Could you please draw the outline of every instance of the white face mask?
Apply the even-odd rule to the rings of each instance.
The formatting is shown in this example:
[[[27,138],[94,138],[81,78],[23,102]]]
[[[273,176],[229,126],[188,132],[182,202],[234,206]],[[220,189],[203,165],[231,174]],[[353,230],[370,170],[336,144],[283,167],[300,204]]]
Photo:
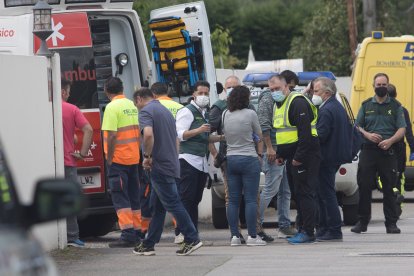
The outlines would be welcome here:
[[[318,106],[322,104],[323,102],[323,101],[321,97],[317,95],[313,95],[312,99],[312,103],[316,106]]]
[[[204,95],[200,96],[196,96],[195,98],[195,102],[198,106],[202,108],[206,107],[209,103],[209,96],[205,96]]]
[[[229,97],[231,92],[232,92],[233,88],[231,87],[229,88],[227,88],[226,91],[226,96]]]

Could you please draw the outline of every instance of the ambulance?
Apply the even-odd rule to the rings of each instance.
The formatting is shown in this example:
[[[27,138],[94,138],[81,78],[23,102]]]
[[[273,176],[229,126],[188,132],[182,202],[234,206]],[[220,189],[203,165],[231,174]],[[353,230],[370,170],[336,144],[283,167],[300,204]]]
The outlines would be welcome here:
[[[414,83],[413,79],[414,73],[414,36],[410,35],[406,35],[398,37],[384,37],[384,33],[380,31],[373,31],[371,37],[365,38],[362,43],[358,46],[357,53],[352,75],[352,87],[350,100],[353,113],[357,114],[362,102],[374,95],[373,82],[373,78],[378,72],[386,73],[389,77],[389,82],[395,85],[397,90],[397,99],[408,111],[412,121],[414,117]],[[414,190],[414,166],[413,162],[407,162],[405,174],[405,190],[409,191]],[[407,157],[410,154],[408,146],[407,148]]]
[[[135,88],[149,86],[156,81],[165,82],[169,86],[171,96],[178,101],[185,102],[191,94],[194,83],[198,80],[206,80],[211,84],[210,103],[217,101],[216,78],[210,36],[210,31],[205,7],[203,2],[188,3],[151,11],[150,27],[153,33],[150,40],[151,52],[149,51],[138,15],[133,9],[133,0],[46,0],[52,9],[52,33],[46,40],[48,47],[52,52],[60,54],[60,67],[61,77],[72,82],[71,95],[67,101],[80,108],[93,127],[93,141],[87,157],[78,163],[79,181],[89,199],[88,216],[80,221],[81,235],[105,235],[113,228],[116,217],[112,204],[107,183],[101,130],[101,123],[105,106],[109,101],[104,92],[104,81],[111,76],[117,76],[122,79],[126,96],[131,99]],[[33,35],[33,8],[38,0],[0,0],[0,54],[25,55],[34,55],[40,47],[40,40]],[[82,140],[82,133],[78,132],[78,141]]]

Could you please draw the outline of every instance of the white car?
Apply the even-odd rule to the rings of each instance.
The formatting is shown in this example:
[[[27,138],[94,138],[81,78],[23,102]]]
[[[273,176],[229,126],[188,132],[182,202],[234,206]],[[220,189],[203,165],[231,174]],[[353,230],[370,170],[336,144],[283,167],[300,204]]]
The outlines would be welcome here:
[[[336,175],[335,189],[337,193],[338,202],[342,209],[343,217],[343,221],[345,225],[354,225],[358,220],[358,212],[359,192],[356,179],[358,157],[352,163],[342,165],[339,169]],[[223,186],[221,171],[210,164],[210,176],[212,180],[212,184],[211,188],[212,194],[212,220],[215,227],[220,229],[228,227],[226,215],[224,185]],[[267,89],[267,80],[273,75],[277,75],[277,73],[255,73],[246,75],[243,81],[251,90],[251,97],[250,101],[257,109],[258,99],[261,93]],[[324,76],[335,80],[335,76],[330,72],[298,72],[300,86],[306,86],[312,80],[318,77]],[[336,97],[344,107],[351,123],[354,123],[355,119],[346,96],[342,93],[337,93]],[[260,187],[264,187],[264,174],[261,173]]]

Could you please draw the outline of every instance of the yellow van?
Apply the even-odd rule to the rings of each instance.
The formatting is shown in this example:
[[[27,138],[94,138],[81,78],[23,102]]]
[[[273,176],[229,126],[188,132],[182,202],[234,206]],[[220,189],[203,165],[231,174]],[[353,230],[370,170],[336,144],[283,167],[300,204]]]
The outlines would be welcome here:
[[[414,84],[413,78],[414,74],[414,36],[405,35],[400,37],[384,37],[383,32],[375,31],[371,37],[364,39],[362,43],[358,47],[356,60],[352,75],[351,106],[354,114],[357,114],[362,102],[368,98],[374,96],[373,81],[374,75],[380,72],[385,73],[389,76],[389,81],[396,86],[397,92],[397,98],[401,103],[409,112],[411,120],[414,118],[414,106],[413,102]],[[406,190],[414,190],[414,171],[413,162],[407,162],[407,166],[405,174],[406,178]],[[409,156],[409,151],[406,155]]]

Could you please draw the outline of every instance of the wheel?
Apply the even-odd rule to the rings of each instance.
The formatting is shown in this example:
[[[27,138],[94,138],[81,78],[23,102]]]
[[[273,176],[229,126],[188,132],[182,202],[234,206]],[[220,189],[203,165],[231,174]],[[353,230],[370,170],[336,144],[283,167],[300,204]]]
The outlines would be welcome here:
[[[344,205],[342,206],[343,216],[343,221],[345,225],[355,225],[358,221],[358,205],[356,204],[353,205]]]
[[[215,189],[211,189],[212,197],[212,218],[213,224],[216,229],[226,229],[228,228],[228,224],[226,214],[225,200],[224,200],[219,197],[218,196],[214,190]]]
[[[99,236],[103,236],[114,230],[115,222],[117,221],[117,217],[115,213],[109,214],[91,215],[83,219],[78,221],[79,225],[79,232],[80,237]]]

